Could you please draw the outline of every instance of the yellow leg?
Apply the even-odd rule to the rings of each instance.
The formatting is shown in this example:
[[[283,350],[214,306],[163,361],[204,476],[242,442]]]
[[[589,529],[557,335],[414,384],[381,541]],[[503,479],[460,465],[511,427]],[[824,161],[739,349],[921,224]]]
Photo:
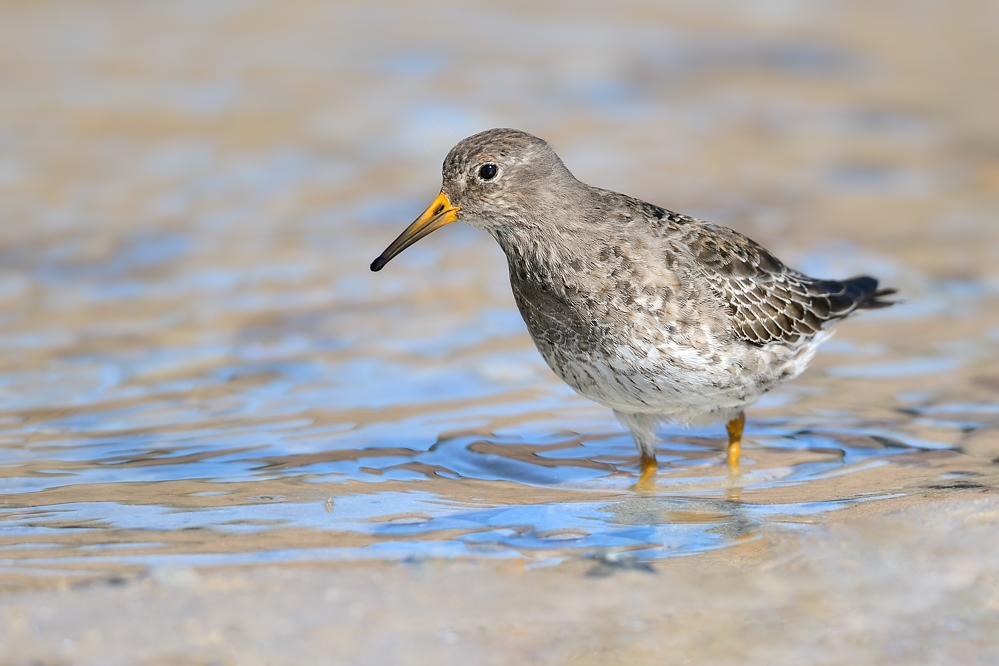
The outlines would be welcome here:
[[[739,461],[741,453],[741,440],[745,423],[745,413],[740,411],[739,415],[734,418],[726,424],[726,428],[729,439],[727,451],[727,462],[731,472],[738,472],[739,468]]]
[[[640,477],[637,483],[633,486],[633,490],[649,490],[655,487],[654,479],[658,466],[655,454],[649,455],[642,451],[640,461]]]

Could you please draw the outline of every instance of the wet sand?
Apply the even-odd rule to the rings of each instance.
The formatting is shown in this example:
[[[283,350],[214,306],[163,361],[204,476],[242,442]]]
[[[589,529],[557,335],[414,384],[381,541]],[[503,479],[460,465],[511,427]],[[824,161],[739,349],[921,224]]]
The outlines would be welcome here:
[[[0,518],[0,664],[529,663],[990,663],[999,660],[999,567],[994,558],[999,522],[999,124],[997,8],[989,2],[897,4],[625,4],[609,9],[527,5],[298,3],[293,10],[252,3],[143,5],[51,3],[7,4],[0,27]],[[436,194],[443,155],[462,136],[496,125],[520,127],[550,140],[577,177],[741,230],[807,273],[832,277],[869,273],[901,291],[901,304],[845,322],[804,375],[751,408],[741,474],[730,475],[723,463],[724,430],[664,427],[659,482],[654,492],[634,493],[635,447],[610,414],[561,386],[536,354],[513,305],[501,253],[486,236],[455,224],[416,245],[375,276],[366,265]]]
[[[633,560],[576,560],[556,567],[532,568],[517,560],[416,561],[400,563],[351,563],[241,568],[159,568],[142,577],[58,590],[7,594],[2,612],[5,663],[201,664],[388,663],[427,664],[596,664],[628,662],[638,664],[825,664],[870,663],[983,664],[999,659],[999,569],[993,553],[999,534],[999,501],[994,494],[966,491],[877,515],[854,515],[803,535],[800,530],[768,534],[713,554],[643,563]]]

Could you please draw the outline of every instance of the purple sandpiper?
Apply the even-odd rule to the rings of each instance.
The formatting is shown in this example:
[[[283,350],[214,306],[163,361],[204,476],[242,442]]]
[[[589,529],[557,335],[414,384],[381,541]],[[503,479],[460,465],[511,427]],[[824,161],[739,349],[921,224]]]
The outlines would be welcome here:
[[[895,291],[878,288],[878,280],[865,276],[841,280],[815,279],[786,266],[762,246],[737,232],[612,191],[589,186],[576,179],[546,141],[516,129],[492,129],[462,140],[448,154],[443,165],[443,186],[435,200],[370,266],[376,272],[407,247],[445,225],[459,220],[490,233],[506,254],[514,299],[539,352],[553,371],[578,393],[611,409],[632,434],[640,452],[640,489],[651,485],[656,468],[656,424],[666,421],[684,424],[726,423],[729,441],[726,461],[737,470],[746,407],[770,390],[803,371],[834,324],[857,310],[891,305],[881,298]]]

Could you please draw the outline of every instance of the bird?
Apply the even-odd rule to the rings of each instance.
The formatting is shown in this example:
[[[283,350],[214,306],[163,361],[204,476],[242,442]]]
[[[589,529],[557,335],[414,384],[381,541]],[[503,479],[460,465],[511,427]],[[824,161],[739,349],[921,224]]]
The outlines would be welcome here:
[[[768,250],[739,232],[613,191],[590,186],[575,178],[547,141],[520,130],[497,127],[459,141],[443,160],[441,191],[421,215],[401,233],[369,267],[376,272],[409,246],[444,226],[460,220],[493,236],[506,256],[513,297],[537,349],[552,371],[576,392],[608,408],[631,433],[639,452],[639,490],[655,486],[657,426],[667,422],[690,426],[725,422],[728,440],[725,458],[731,470],[738,470],[747,405],[804,370],[835,324],[857,311],[887,307],[894,289],[879,289],[878,280],[867,275],[838,280],[813,278],[784,264]]]

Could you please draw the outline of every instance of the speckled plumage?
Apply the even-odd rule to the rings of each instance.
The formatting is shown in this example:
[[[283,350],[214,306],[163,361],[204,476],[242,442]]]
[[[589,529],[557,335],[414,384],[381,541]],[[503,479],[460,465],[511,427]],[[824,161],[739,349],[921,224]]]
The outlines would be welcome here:
[[[514,298],[538,350],[555,373],[579,393],[611,409],[631,431],[644,457],[654,456],[656,422],[663,420],[694,424],[733,419],[761,395],[804,370],[832,324],[858,309],[887,306],[874,278],[858,277],[842,281],[814,279],[787,267],[765,249],[739,233],[622,194],[592,187],[576,180],[545,141],[518,130],[494,129],[469,137],[455,146],[444,161],[442,195],[372,266],[375,271],[410,244],[450,221],[459,220],[485,230],[497,240],[507,257]]]

